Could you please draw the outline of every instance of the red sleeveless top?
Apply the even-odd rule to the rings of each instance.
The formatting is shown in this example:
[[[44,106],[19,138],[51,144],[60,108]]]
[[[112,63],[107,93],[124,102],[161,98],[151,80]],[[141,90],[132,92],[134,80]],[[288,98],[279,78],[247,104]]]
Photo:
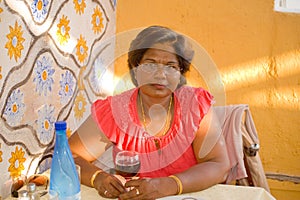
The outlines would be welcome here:
[[[174,117],[171,126],[167,133],[163,136],[158,137],[151,135],[146,132],[139,119],[137,111],[137,104],[138,88],[132,89],[119,95],[109,97],[103,100],[98,100],[93,103],[92,108],[92,114],[100,129],[115,146],[114,153],[117,149],[128,150],[139,152],[141,163],[141,168],[139,174],[140,177],[161,177],[179,173],[189,168],[197,163],[192,146],[193,141],[201,120],[208,111],[212,104],[213,97],[209,92],[201,88],[182,86],[174,92]]]

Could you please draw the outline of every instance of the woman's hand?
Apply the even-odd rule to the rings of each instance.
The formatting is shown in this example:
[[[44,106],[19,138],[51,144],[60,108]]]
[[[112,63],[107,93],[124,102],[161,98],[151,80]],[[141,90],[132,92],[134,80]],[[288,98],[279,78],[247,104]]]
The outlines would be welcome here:
[[[109,174],[105,172],[100,172],[95,179],[94,183],[94,187],[98,192],[100,196],[107,198],[118,198],[120,194],[125,193],[126,191],[126,190],[122,183],[118,178],[113,175]]]
[[[166,177],[162,178],[146,178],[131,180],[126,183],[125,186],[129,191],[125,193],[120,194],[119,198],[122,200],[142,200],[140,199],[147,200],[152,200],[166,196],[173,195],[177,193],[177,186],[175,182],[170,178]]]

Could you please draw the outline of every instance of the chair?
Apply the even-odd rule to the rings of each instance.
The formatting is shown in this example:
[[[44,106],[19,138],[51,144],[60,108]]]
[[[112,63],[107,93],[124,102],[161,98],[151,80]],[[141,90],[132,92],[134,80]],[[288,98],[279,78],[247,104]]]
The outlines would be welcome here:
[[[227,145],[227,149],[229,156],[231,167],[231,169],[226,181],[226,184],[232,183],[234,180],[236,185],[253,186],[257,187],[261,187],[268,191],[270,191],[264,171],[260,157],[258,152],[260,147],[256,129],[248,105],[244,104],[238,104],[236,105],[214,106],[214,110],[218,117],[222,126],[222,131]]]

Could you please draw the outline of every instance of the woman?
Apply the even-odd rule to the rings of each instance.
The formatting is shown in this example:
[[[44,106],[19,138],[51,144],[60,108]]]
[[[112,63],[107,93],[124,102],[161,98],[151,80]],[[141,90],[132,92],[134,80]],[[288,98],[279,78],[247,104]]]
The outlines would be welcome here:
[[[215,118],[211,108],[213,99],[209,92],[203,89],[184,86],[185,82],[184,74],[188,71],[194,53],[183,36],[165,27],[157,26],[151,26],[140,32],[131,44],[128,55],[128,63],[132,80],[137,87],[118,95],[94,102],[92,106],[92,116],[101,130],[101,142],[110,141],[113,146],[113,155],[122,150],[134,151],[140,153],[141,165],[138,179],[127,181],[125,185],[116,176],[103,171],[91,163],[103,150],[98,140],[91,141],[92,150],[86,147],[82,142],[78,133],[73,134],[69,141],[73,153],[79,156],[74,161],[82,167],[82,183],[95,188],[101,196],[108,198],[133,199],[154,199],[166,196],[202,190],[225,180],[229,167],[228,157],[224,140],[218,122]]]

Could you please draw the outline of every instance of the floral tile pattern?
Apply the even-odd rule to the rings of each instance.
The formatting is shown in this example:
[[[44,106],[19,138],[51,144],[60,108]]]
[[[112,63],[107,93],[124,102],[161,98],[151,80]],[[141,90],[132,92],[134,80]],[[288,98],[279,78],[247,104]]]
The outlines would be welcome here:
[[[0,0],[0,57],[0,172],[0,196],[4,197],[8,194],[1,186],[13,177],[23,174],[28,176],[34,173],[38,173],[48,169],[50,165],[55,136],[54,127],[54,122],[58,120],[65,120],[68,124],[67,133],[69,137],[89,115],[92,102],[97,98],[103,98],[113,93],[108,86],[113,84],[113,64],[115,43],[114,39],[115,31],[115,18],[116,1],[112,0],[105,1],[95,0],[64,0],[60,1],[48,0]]]

